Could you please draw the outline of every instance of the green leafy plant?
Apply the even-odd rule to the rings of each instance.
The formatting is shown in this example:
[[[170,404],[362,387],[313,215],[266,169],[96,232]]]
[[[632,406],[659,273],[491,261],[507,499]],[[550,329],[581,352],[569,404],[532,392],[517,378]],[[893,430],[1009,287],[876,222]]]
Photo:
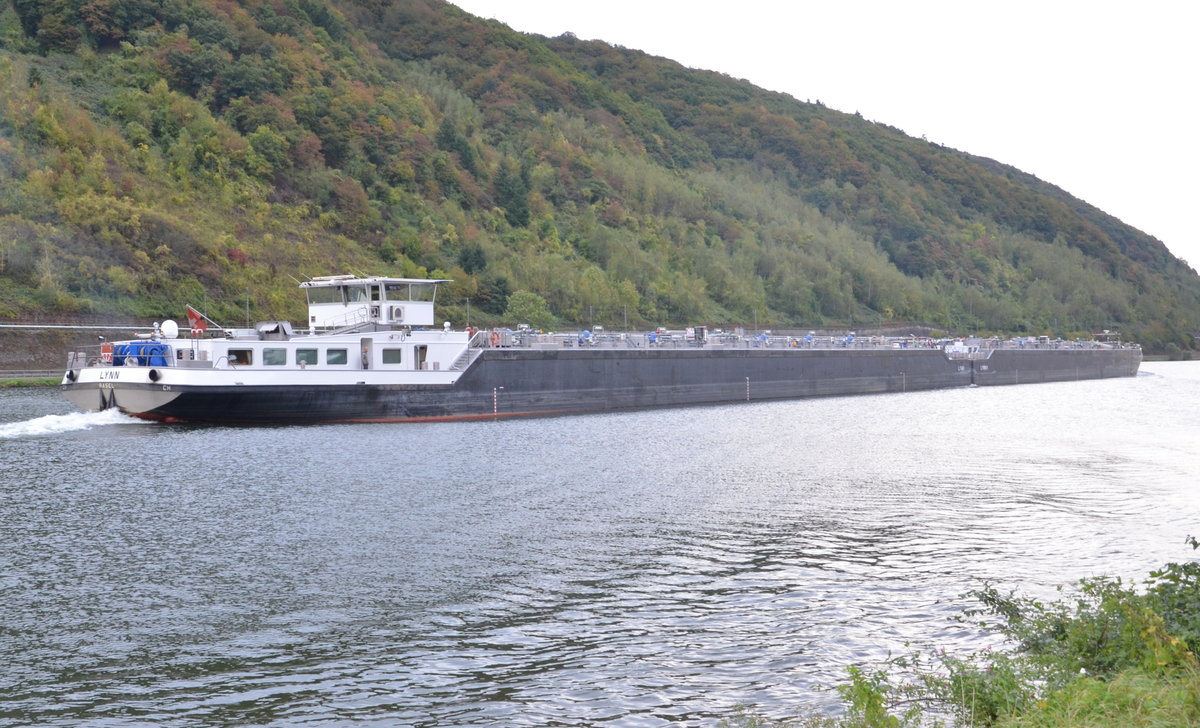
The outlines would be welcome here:
[[[1200,653],[1200,560],[1182,563],[1169,563],[1161,569],[1149,572],[1147,599],[1151,607],[1163,618],[1165,629],[1176,637],[1184,641],[1192,654]],[[1200,547],[1200,543],[1195,536],[1188,536],[1187,542],[1195,551]]]
[[[911,705],[896,712],[903,705],[892,698],[899,692],[892,684],[888,672],[882,669],[868,670],[858,666],[849,666],[849,682],[839,686],[838,691],[846,705],[848,714],[844,725],[848,728],[902,728],[919,725],[920,711],[919,706]]]
[[[989,582],[968,594],[975,602],[959,619],[977,629],[1004,638],[1004,649],[988,648],[958,655],[939,649],[912,652],[873,666],[856,665],[848,668],[848,680],[836,688],[846,708],[844,717],[809,723],[772,722],[743,709],[726,726],[733,728],[790,728],[794,726],[829,728],[1060,728],[1180,728],[1200,725],[1200,667],[1195,652],[1200,615],[1200,561],[1168,564],[1151,572],[1143,592],[1115,578],[1083,579],[1059,600],[1044,601],[1004,592]],[[1193,550],[1200,549],[1200,542],[1190,535],[1186,540]]]

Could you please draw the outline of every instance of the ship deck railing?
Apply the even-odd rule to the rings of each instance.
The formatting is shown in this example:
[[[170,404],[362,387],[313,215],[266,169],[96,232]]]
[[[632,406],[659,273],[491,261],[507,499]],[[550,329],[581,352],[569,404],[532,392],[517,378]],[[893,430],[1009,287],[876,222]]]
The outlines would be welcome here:
[[[1139,345],[1094,341],[896,338],[874,337],[749,335],[720,333],[699,338],[675,332],[611,332],[541,333],[524,330],[480,330],[473,333],[468,346],[446,368],[458,370],[465,369],[474,359],[474,352],[488,348],[562,349],[673,349],[744,350],[750,349],[803,350],[939,350],[952,359],[987,359],[994,350],[1069,350],[1140,349]],[[102,345],[85,345],[67,353],[67,368],[121,366],[130,358],[139,366],[205,366],[199,361],[177,360],[172,350],[164,363],[159,363],[146,354],[113,355],[107,361],[102,354]]]
[[[552,349],[574,348],[583,349],[819,349],[835,350],[856,349],[941,349],[945,344],[934,341],[904,342],[867,337],[854,339],[839,337],[815,337],[811,340],[801,337],[754,335],[710,335],[702,339],[676,334],[644,333],[565,334],[555,333],[548,334],[519,331],[480,331],[471,340],[472,347]]]
[[[1094,341],[966,339],[950,339],[820,336],[784,336],[760,334],[710,334],[703,338],[676,333],[643,332],[617,333],[606,332],[542,333],[520,330],[499,329],[477,331],[471,339],[470,348],[593,349],[801,349],[842,350],[941,350],[954,359],[987,359],[994,350],[1069,350],[1139,348],[1136,344],[1124,344]]]

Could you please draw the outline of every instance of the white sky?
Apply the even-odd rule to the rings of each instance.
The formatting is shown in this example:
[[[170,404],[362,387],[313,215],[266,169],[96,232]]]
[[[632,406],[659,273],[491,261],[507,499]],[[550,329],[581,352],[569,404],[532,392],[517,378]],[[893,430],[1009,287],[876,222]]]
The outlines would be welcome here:
[[[1187,0],[1127,2],[1063,0],[792,0],[725,0],[450,0],[471,14],[498,20],[518,31],[554,36],[567,32],[672,59],[686,66],[722,72],[767,88],[900,128],[911,135],[1007,163],[1055,185],[1164,242],[1174,254],[1200,269],[1200,236],[1196,221],[1200,208],[1200,131],[1196,116],[1200,101],[1200,5]]]

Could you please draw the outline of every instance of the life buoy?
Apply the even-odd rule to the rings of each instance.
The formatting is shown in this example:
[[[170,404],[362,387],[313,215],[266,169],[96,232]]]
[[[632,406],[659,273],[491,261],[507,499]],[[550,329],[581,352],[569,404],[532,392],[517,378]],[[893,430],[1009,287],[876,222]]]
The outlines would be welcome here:
[[[489,339],[492,347],[498,347],[500,343],[500,337],[499,332],[493,330],[490,334]]]
[[[101,361],[105,363],[112,363],[113,357],[113,345],[110,341],[102,344],[101,349]]]

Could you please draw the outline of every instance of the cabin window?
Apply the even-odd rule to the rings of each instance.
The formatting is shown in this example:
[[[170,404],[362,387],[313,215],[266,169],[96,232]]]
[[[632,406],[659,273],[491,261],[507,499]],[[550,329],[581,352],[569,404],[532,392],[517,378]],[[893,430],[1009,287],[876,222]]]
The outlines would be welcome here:
[[[296,349],[296,364],[301,366],[316,365],[318,357],[316,349]]]
[[[233,365],[240,366],[250,366],[253,362],[253,349],[229,349],[227,353],[228,362]]]
[[[307,289],[309,304],[316,304],[343,303],[341,287],[315,287]]]
[[[347,299],[352,303],[357,303],[366,302],[368,299],[368,293],[364,287],[360,286],[352,286],[346,288],[347,294]]]
[[[438,284],[432,283],[390,283],[385,285],[386,299],[390,301],[404,301],[433,302]]]
[[[344,365],[348,363],[347,349],[328,349],[326,352],[326,364],[331,365]]]
[[[263,351],[263,364],[266,366],[282,366],[286,364],[286,356],[287,350],[283,348],[265,348]]]
[[[386,348],[382,350],[382,364],[400,364],[402,361],[402,349],[396,348]]]

